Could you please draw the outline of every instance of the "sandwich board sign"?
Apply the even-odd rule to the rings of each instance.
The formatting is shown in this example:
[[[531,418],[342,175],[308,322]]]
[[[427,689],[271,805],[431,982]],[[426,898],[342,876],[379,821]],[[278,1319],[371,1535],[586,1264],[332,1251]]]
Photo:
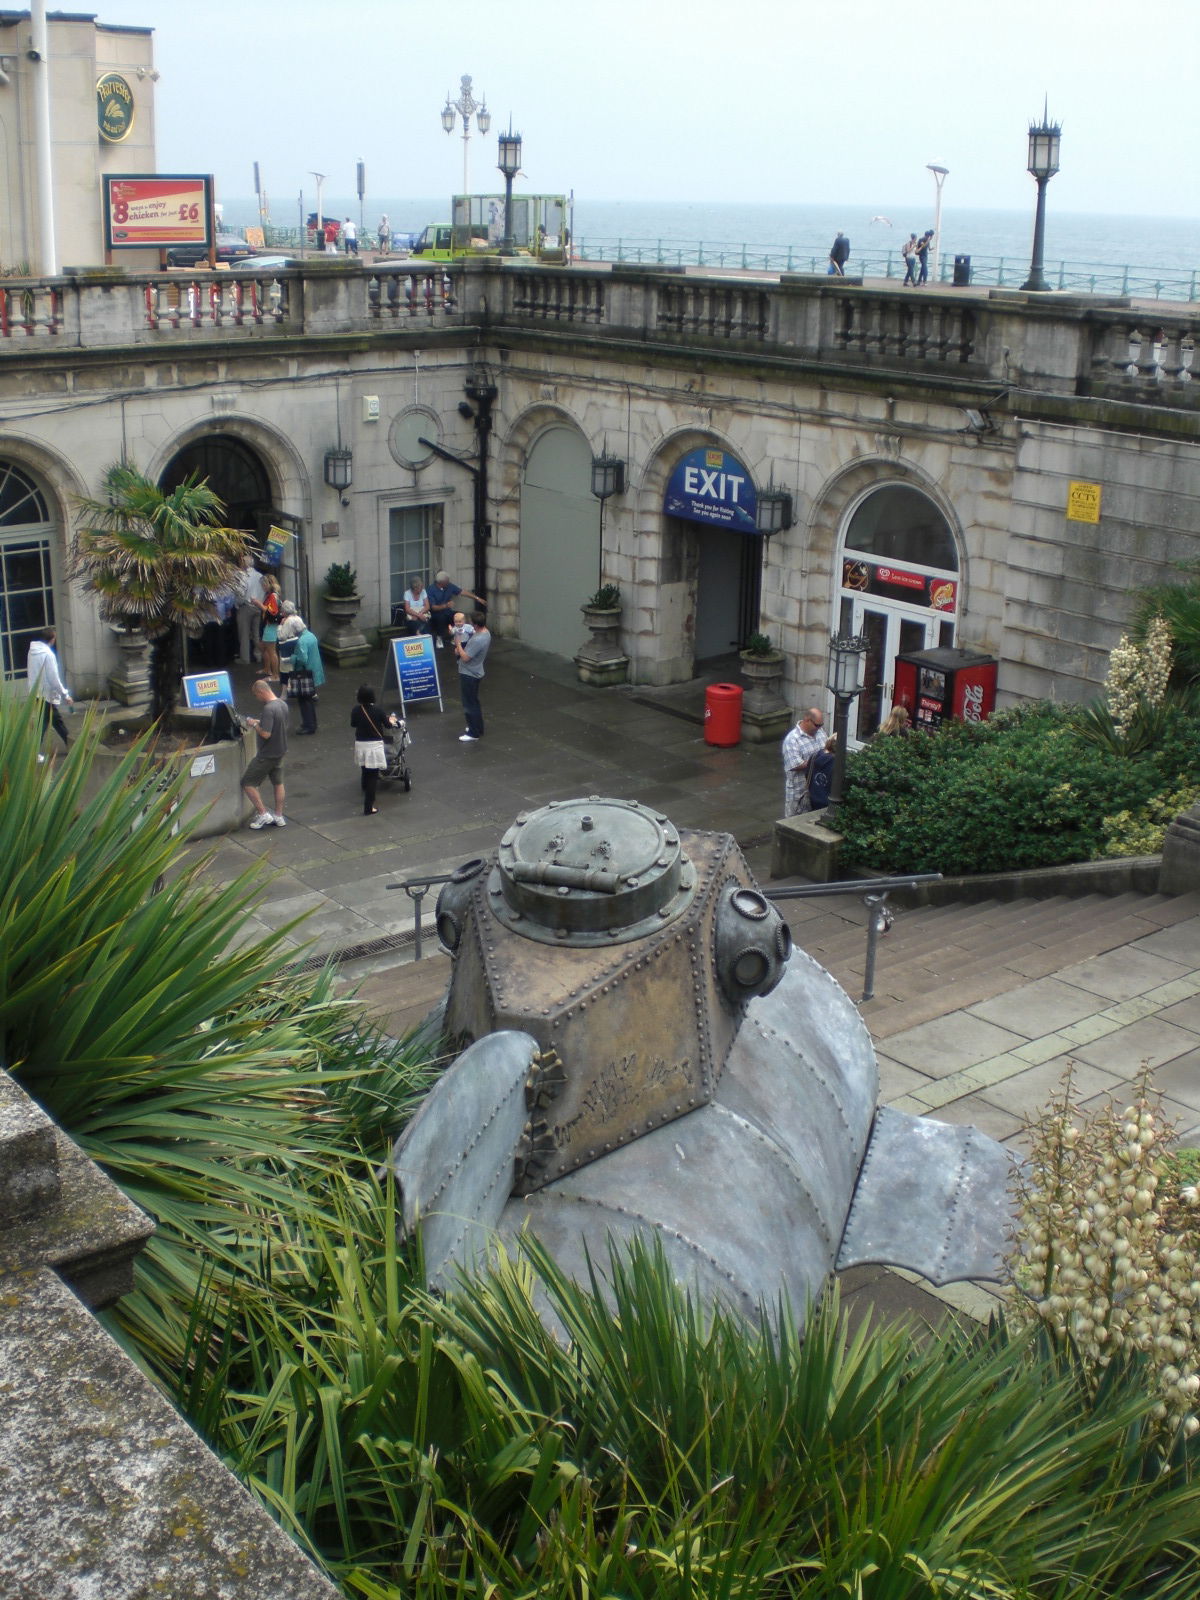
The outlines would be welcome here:
[[[183,680],[186,708],[192,710],[207,710],[221,703],[231,706],[235,703],[229,672],[223,670],[185,676]]]
[[[383,684],[384,692],[393,687],[399,692],[402,711],[412,702],[436,700],[440,711],[444,711],[434,650],[434,640],[431,634],[392,639]]]

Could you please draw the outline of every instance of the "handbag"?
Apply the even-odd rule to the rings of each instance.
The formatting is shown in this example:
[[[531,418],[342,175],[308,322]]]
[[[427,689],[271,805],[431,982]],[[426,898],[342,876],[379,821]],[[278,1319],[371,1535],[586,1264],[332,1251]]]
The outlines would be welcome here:
[[[290,676],[289,687],[289,697],[301,700],[313,700],[317,699],[315,680],[312,672],[306,669],[294,669]]]

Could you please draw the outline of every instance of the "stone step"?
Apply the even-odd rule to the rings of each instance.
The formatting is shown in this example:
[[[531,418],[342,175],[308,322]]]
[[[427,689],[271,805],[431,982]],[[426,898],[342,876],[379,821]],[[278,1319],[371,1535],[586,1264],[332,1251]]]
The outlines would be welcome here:
[[[953,948],[965,939],[993,937],[998,929],[1026,925],[1031,918],[1055,915],[1045,908],[1072,903],[1057,900],[1052,902],[1023,901],[1010,903],[989,901],[955,909],[953,914],[947,916],[945,907],[899,912],[890,930],[880,941],[880,950]],[[833,928],[823,937],[810,929],[805,945],[809,953],[826,964],[862,954],[865,947],[866,929]]]

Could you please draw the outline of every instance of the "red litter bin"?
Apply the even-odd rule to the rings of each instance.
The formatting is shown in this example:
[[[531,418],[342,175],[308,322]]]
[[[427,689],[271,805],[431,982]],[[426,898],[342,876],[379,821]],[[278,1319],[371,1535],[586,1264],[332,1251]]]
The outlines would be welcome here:
[[[705,703],[704,740],[713,746],[728,747],[740,743],[743,694],[743,686],[727,683],[716,683],[707,686]]]

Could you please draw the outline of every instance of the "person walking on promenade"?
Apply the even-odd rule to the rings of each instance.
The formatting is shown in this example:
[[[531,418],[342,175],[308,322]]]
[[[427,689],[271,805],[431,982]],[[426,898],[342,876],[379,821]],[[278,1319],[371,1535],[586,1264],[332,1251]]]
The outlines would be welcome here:
[[[914,231],[902,246],[902,258],[905,264],[905,274],[902,286],[916,286],[917,280],[916,272],[918,261],[918,238]]]
[[[317,733],[317,712],[318,690],[326,680],[318,641],[315,634],[302,620],[302,630],[296,640],[292,660],[292,672],[288,695],[297,702],[301,721],[300,734],[309,735]]]
[[[441,570],[436,573],[435,582],[429,585],[425,591],[428,603],[430,628],[435,636],[437,648],[442,649],[449,636],[456,609],[454,602],[459,595],[475,601],[477,606],[484,607],[486,603],[483,598],[461,588],[452,581],[448,572]]]
[[[252,691],[262,708],[259,717],[248,719],[248,725],[253,728],[259,741],[258,749],[242,774],[241,786],[254,807],[255,814],[250,823],[251,830],[257,830],[270,826],[285,827],[284,759],[288,749],[288,710],[286,702],[276,697],[269,681],[263,677],[254,683]],[[268,776],[273,784],[274,812],[263,805],[259,787]]]
[[[28,695],[39,698],[44,732],[51,725],[65,746],[69,746],[68,734],[59,709],[64,701],[73,703],[72,697],[62,680],[58,659],[55,652],[56,632],[54,628],[47,628],[35,636],[30,645],[27,658]]]
[[[928,229],[918,241],[916,250],[919,267],[918,286],[925,285],[928,279],[928,259],[933,237],[933,229]]]
[[[844,276],[846,264],[850,253],[850,242],[847,236],[839,229],[832,246],[829,258],[830,262],[829,275]]]
[[[358,255],[358,248],[357,225],[348,217],[343,221],[342,234],[344,242],[345,255]]]
[[[391,229],[388,215],[382,214],[378,227],[378,249],[381,256],[390,253],[391,243]]]
[[[381,712],[375,703],[376,697],[374,687],[364,684],[357,690],[356,703],[350,714],[350,721],[355,733],[354,756],[360,771],[360,782],[363,799],[363,815],[375,815],[378,809],[376,803],[379,774],[387,768],[387,729],[396,727],[398,723],[395,714]]]
[[[797,724],[785,737],[782,744],[782,757],[785,776],[785,817],[795,816],[809,810],[811,805],[808,789],[808,772],[810,759],[823,749],[826,742],[823,713],[813,706],[803,713]]]
[[[486,625],[486,614],[478,610],[471,615],[475,633],[464,642],[455,637],[453,642],[458,664],[461,697],[466,721],[466,730],[459,738],[461,742],[473,742],[483,738],[484,724],[479,697],[480,683],[485,675],[484,665],[492,637]]]
[[[259,604],[261,622],[260,629],[260,653],[265,676],[275,679],[279,678],[279,662],[277,649],[278,631],[283,614],[280,584],[272,574],[263,575],[263,597]]]

